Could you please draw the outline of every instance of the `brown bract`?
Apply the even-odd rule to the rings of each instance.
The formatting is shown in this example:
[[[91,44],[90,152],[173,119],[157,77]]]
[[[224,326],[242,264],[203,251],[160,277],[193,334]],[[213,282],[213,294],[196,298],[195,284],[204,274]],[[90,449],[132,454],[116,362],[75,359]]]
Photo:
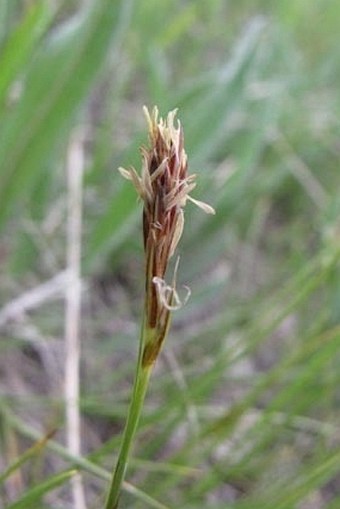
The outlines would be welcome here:
[[[146,322],[148,327],[155,330],[157,341],[161,344],[167,331],[170,311],[178,306],[179,301],[175,287],[175,276],[171,286],[167,285],[164,280],[169,260],[174,253],[182,234],[184,225],[184,214],[183,210],[188,199],[208,213],[214,213],[214,209],[207,204],[193,199],[189,194],[195,187],[196,175],[187,173],[188,166],[186,153],[184,149],[184,136],[182,126],[178,120],[176,126],[174,122],[177,110],[169,112],[166,119],[159,118],[158,110],[155,106],[151,113],[144,107],[149,130],[149,147],[141,147],[142,161],[142,168],[140,176],[134,168],[127,169],[119,168],[122,175],[133,183],[140,197],[144,201],[143,220],[143,231],[146,260]]]

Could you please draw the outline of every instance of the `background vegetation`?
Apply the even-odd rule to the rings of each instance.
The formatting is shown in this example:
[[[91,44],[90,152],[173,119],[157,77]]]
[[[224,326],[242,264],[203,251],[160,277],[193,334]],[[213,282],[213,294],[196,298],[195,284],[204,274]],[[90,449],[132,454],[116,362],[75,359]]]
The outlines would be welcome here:
[[[184,127],[191,171],[199,173],[199,186],[195,195],[216,207],[216,217],[206,216],[193,207],[186,214],[186,229],[181,247],[180,282],[191,286],[192,298],[175,316],[172,331],[153,377],[122,501],[122,507],[245,509],[334,509],[340,507],[340,378],[339,165],[340,61],[338,57],[340,8],[338,0],[209,0],[146,0],[46,1],[2,0],[0,7],[0,228],[0,284],[1,502],[4,508],[72,508],[69,479],[76,465],[82,471],[88,508],[100,508],[117,451],[128,403],[137,352],[143,265],[140,208],[132,188],[117,173],[117,166],[140,165],[139,145],[147,140],[141,106],[157,104],[163,114],[177,106]],[[74,135],[80,137],[85,159],[83,194],[81,356],[82,456],[75,458],[65,449],[64,408],[64,301],[68,211],[66,169]],[[46,443],[38,441],[54,430],[54,437]]]

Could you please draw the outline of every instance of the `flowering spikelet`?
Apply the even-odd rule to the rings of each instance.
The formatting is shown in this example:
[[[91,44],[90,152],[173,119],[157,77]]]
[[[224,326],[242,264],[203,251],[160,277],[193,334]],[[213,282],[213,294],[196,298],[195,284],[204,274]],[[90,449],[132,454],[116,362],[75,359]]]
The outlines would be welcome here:
[[[146,365],[153,363],[156,359],[169,326],[170,312],[181,305],[175,287],[176,274],[178,262],[176,264],[172,285],[167,285],[164,279],[169,260],[174,253],[183,232],[184,220],[183,210],[188,199],[208,213],[214,213],[214,209],[207,204],[193,199],[189,194],[196,186],[195,180],[197,175],[187,175],[187,156],[184,149],[184,139],[183,130],[179,121],[175,127],[174,121],[177,109],[168,113],[166,120],[159,118],[157,106],[153,108],[151,115],[145,106],[144,108],[149,130],[149,141],[150,147],[141,147],[142,161],[142,168],[140,176],[134,168],[127,169],[119,168],[122,175],[133,183],[140,197],[144,201],[143,220],[143,226],[144,246],[146,258],[146,278],[145,325],[149,330],[149,335],[152,339],[145,347],[143,360]]]

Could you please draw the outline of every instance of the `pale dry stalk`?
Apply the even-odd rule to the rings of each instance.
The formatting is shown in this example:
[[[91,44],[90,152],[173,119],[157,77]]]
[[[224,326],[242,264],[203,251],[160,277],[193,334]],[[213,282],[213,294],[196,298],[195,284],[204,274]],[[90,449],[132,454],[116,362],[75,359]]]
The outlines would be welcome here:
[[[80,363],[80,317],[81,295],[81,242],[82,220],[82,188],[84,161],[83,134],[78,130],[73,137],[69,149],[67,165],[67,189],[68,193],[67,224],[67,267],[71,283],[67,288],[65,298],[65,395],[66,417],[66,434],[67,446],[71,454],[81,456],[81,435],[79,401],[80,393],[79,369]],[[79,473],[71,479],[73,501],[75,509],[86,509],[85,497],[81,478]]]

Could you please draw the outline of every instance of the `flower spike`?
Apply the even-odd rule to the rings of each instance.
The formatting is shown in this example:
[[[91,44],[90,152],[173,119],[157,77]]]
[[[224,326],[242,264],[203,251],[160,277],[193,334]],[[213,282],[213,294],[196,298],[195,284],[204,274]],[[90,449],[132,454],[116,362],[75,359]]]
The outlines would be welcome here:
[[[170,258],[174,255],[184,229],[184,209],[188,200],[209,214],[215,214],[214,209],[209,205],[195,199],[189,194],[196,186],[196,174],[188,175],[188,168],[187,157],[184,147],[184,133],[180,122],[176,119],[177,109],[170,111],[165,119],[159,116],[158,107],[154,107],[151,112],[144,106],[143,110],[146,118],[148,129],[149,147],[141,147],[142,161],[142,167],[140,175],[132,168],[119,170],[123,177],[131,181],[144,204],[143,217],[143,231],[146,262],[146,289],[145,310],[147,326],[154,331],[155,342],[159,345],[159,337],[164,339],[169,320],[169,313],[181,306],[175,287],[175,280],[171,287],[165,281],[165,276]],[[153,354],[150,358],[155,359]]]
[[[188,200],[192,202],[207,213],[215,213],[210,205],[192,198],[189,193],[195,188],[196,175],[187,173],[188,164],[184,146],[184,138],[183,129],[176,117],[177,110],[170,111],[164,121],[159,115],[158,108],[154,107],[151,113],[144,107],[149,133],[149,147],[141,147],[142,167],[140,174],[133,168],[127,169],[119,168],[121,175],[132,183],[143,203],[143,233],[146,264],[145,281],[145,301],[139,352],[133,391],[118,457],[104,509],[117,509],[133,440],[136,432],[152,370],[169,330],[172,312],[182,307],[190,296],[190,289],[186,287],[186,297],[181,301],[176,289],[176,282],[179,258],[177,259],[171,284],[166,284],[165,277],[170,258],[174,255],[184,229],[184,209]]]

